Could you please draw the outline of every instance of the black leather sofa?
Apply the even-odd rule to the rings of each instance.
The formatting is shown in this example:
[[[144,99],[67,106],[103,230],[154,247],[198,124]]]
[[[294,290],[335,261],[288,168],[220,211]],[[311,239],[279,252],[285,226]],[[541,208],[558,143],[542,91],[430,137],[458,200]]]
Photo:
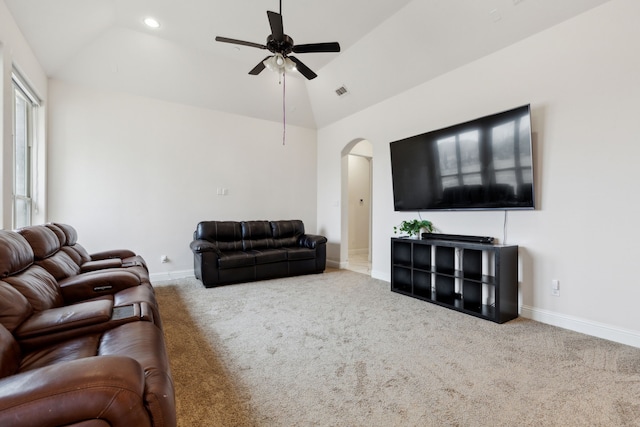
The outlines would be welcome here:
[[[299,220],[263,221],[202,221],[197,226],[190,247],[194,254],[194,265],[195,275],[207,288],[228,284],[323,272],[326,264],[326,236],[305,234],[303,222]]]

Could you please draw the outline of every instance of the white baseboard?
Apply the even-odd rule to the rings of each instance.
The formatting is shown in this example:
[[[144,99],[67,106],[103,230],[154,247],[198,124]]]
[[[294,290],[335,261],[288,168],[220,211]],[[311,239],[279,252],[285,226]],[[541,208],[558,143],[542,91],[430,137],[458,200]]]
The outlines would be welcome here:
[[[341,262],[327,259],[326,262],[326,267],[338,269],[346,269],[348,266],[348,262]]]
[[[371,272],[371,276],[372,278],[388,282],[390,287],[391,280],[390,282],[390,280],[388,271],[387,274],[377,270],[372,270]]]
[[[566,329],[616,342],[635,347],[640,348],[640,332],[626,329],[585,319],[527,306],[522,306],[520,316],[526,318]]]
[[[154,273],[150,274],[150,280],[152,284],[159,282],[174,280],[175,279],[190,278],[194,277],[194,272],[192,268],[191,270],[173,271],[166,272],[160,273]]]

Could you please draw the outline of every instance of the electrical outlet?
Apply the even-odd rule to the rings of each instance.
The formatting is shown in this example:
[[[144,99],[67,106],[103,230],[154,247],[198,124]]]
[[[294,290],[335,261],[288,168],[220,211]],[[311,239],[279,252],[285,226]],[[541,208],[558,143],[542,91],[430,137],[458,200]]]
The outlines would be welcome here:
[[[553,279],[552,282],[551,290],[551,294],[554,296],[560,296],[560,289],[559,280],[557,279]]]

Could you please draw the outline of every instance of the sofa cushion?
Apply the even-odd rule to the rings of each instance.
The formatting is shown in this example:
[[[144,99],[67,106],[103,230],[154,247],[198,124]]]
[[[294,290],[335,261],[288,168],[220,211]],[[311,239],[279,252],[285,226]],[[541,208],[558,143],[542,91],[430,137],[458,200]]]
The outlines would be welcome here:
[[[30,352],[23,357],[20,367],[20,372],[22,372],[64,362],[90,357],[96,356],[100,341],[101,334],[92,334],[64,341],[60,343]]]
[[[67,237],[63,230],[59,227],[56,225],[52,223],[47,223],[49,224],[45,224],[45,226],[55,233],[58,238],[60,242],[61,247],[66,245],[67,243]]]
[[[18,233],[22,235],[29,243],[33,250],[35,259],[37,261],[50,257],[59,251],[61,247],[60,241],[57,235],[51,229],[41,225],[37,225],[33,226],[29,226],[18,230]]]
[[[54,232],[60,240],[61,250],[65,252],[80,266],[86,262],[91,261],[91,257],[82,246],[77,243],[77,232],[72,226],[58,223],[50,223],[45,225]]]
[[[57,227],[64,232],[64,233],[66,237],[66,245],[72,246],[76,244],[78,235],[77,232],[74,227],[67,224],[57,223],[53,223],[51,224]]]
[[[67,249],[71,250],[67,252],[74,251],[80,258],[79,266],[80,265],[81,265],[92,260],[91,256],[88,252],[81,244],[77,243],[73,244],[75,245],[68,245],[62,248],[66,251]]]
[[[81,268],[70,255],[65,251],[61,250],[54,255],[42,260],[36,261],[36,264],[42,267],[46,270],[58,281],[62,280],[66,278],[75,276],[81,273]]]
[[[74,263],[80,266],[87,262],[91,262],[91,258],[87,253],[86,257],[83,253],[85,248],[78,250],[79,244],[77,244],[72,247],[70,246],[63,246],[60,251],[66,253],[70,259],[74,261]]]
[[[242,224],[242,240],[243,250],[248,251],[254,249],[259,249],[274,248],[276,243],[273,240],[271,227],[269,221],[244,221]]]
[[[194,239],[199,240],[205,240],[216,243],[219,250],[224,251],[238,251],[242,250],[242,234],[240,222],[228,221],[203,221],[198,224],[194,235]]]
[[[67,252],[61,250],[63,242],[67,241],[66,236],[59,227],[51,225],[48,226],[40,225],[21,228],[18,233],[26,239],[33,250],[35,262],[53,275],[56,280],[60,280],[70,276],[78,275],[81,271],[79,265]]]
[[[52,275],[47,272],[44,268],[35,265],[25,271],[13,276],[4,278],[4,281],[8,283],[20,292],[29,302],[35,311],[39,311],[63,305],[63,299],[59,290],[57,283]]]
[[[247,252],[241,251],[222,252],[218,261],[218,265],[220,269],[221,269],[252,266],[255,265],[255,256]]]
[[[255,264],[263,264],[281,262],[285,262],[287,259],[287,251],[283,249],[263,249],[259,250],[255,250],[247,251],[255,257]]]
[[[33,251],[27,240],[22,236],[16,232],[4,230],[0,230],[0,278],[8,276],[19,272],[27,268],[33,264],[34,260],[34,256]]]
[[[271,221],[270,226],[272,230],[272,234],[276,247],[280,247],[297,246],[299,237],[304,234],[304,223],[300,220],[282,220],[278,221]]]
[[[0,322],[8,331],[12,332],[26,320],[33,312],[33,308],[25,297],[18,291],[7,283],[5,282],[0,282]]]

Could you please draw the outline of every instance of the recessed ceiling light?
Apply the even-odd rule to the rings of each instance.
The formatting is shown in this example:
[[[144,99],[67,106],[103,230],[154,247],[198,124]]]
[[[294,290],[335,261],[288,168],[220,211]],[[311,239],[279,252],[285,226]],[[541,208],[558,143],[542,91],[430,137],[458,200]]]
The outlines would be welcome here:
[[[149,27],[152,28],[158,28],[160,27],[160,23],[155,19],[151,17],[146,17],[143,22]]]

